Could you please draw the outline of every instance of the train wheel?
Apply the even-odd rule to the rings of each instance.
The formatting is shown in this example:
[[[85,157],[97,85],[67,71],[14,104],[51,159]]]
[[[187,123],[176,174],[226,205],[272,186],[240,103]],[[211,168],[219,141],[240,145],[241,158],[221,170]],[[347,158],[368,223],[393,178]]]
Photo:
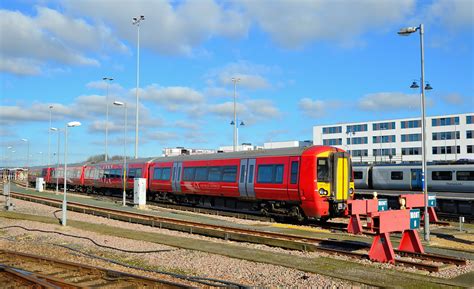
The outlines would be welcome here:
[[[295,206],[293,206],[290,211],[290,216],[296,218],[297,221],[299,222],[303,222],[305,219],[306,218],[302,215],[300,210],[299,207]]]

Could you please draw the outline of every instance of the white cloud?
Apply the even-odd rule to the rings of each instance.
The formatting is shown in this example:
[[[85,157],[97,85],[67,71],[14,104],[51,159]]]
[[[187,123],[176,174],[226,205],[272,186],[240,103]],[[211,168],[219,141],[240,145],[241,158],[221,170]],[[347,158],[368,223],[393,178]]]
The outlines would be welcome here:
[[[141,36],[141,45],[159,52],[172,55],[181,54],[193,54],[193,48],[199,45],[208,39],[215,36],[234,37],[241,37],[247,33],[250,23],[248,19],[236,10],[231,3],[219,4],[211,0],[189,1],[178,2],[172,1],[161,1],[135,0],[132,5],[127,1],[103,1],[84,0],[80,1],[68,1],[64,4],[70,12],[83,13],[93,18],[107,21],[120,36],[132,43],[136,43],[136,29],[131,23],[132,16],[144,15],[145,19],[141,25],[140,32]]]
[[[142,89],[140,89],[139,94],[141,98],[155,102],[164,107],[170,111],[187,111],[191,108],[204,102],[205,98],[201,93],[193,89],[186,87],[182,87],[178,86],[174,87],[161,87],[156,84],[152,84]],[[134,93],[135,89],[130,92]]]
[[[358,103],[358,107],[363,110],[370,111],[393,111],[411,109],[418,109],[420,106],[420,94],[408,94],[397,92],[381,92],[379,93],[368,94],[359,99]],[[431,105],[432,101],[431,100],[427,102],[427,105]]]
[[[245,123],[252,124],[259,120],[266,120],[279,117],[281,113],[277,107],[275,107],[272,101],[264,99],[258,99],[254,100],[250,100],[240,103],[236,103],[236,112],[239,119],[245,121]],[[215,104],[209,106],[209,112],[213,114],[217,115],[223,118],[233,119],[234,107],[234,102],[224,102],[226,103]]]
[[[258,24],[262,30],[269,33],[275,42],[287,48],[299,48],[313,41],[322,40],[336,41],[345,44],[352,43],[356,37],[370,30],[381,30],[391,25],[400,23],[414,8],[414,0],[387,1],[371,0],[345,1],[305,0],[292,1],[288,0],[262,1],[243,0],[246,11]]]
[[[320,100],[315,100],[308,98],[301,98],[298,104],[299,109],[305,114],[311,117],[315,117],[316,118],[324,116],[326,112],[328,107],[328,103],[324,101]]]
[[[467,27],[472,30],[474,23],[474,2],[471,0],[435,0],[426,10],[426,20],[431,23],[440,23],[444,26],[454,29],[462,27]]]
[[[233,87],[233,83],[232,78],[237,78],[240,80],[237,84],[240,89],[241,87],[253,90],[260,89],[266,89],[271,87],[271,85],[265,76],[271,73],[280,72],[280,69],[276,67],[271,67],[263,65],[254,64],[247,61],[239,61],[237,62],[229,63],[223,67],[211,70],[206,76],[208,84],[215,89],[216,84],[228,87]]]
[[[11,11],[0,8],[0,34],[2,38],[0,45],[2,53],[1,71],[21,75],[33,75],[41,73],[41,68],[50,63],[72,65],[99,66],[99,61],[87,55],[88,52],[100,52],[103,48],[112,46],[115,50],[125,51],[126,47],[111,35],[110,31],[102,25],[93,26],[80,18],[72,18],[55,10],[44,7],[36,7],[36,16],[30,16],[17,11]]]
[[[460,94],[456,93],[451,93],[442,96],[443,101],[449,104],[454,105],[462,105],[465,101],[463,97]],[[471,100],[474,98],[470,98]]]
[[[111,82],[107,83],[106,81],[100,80],[96,80],[98,81],[92,81],[86,84],[86,87],[91,89],[106,90],[108,85],[109,92],[116,91],[122,91],[123,89],[123,87],[119,84],[114,82],[110,83]]]

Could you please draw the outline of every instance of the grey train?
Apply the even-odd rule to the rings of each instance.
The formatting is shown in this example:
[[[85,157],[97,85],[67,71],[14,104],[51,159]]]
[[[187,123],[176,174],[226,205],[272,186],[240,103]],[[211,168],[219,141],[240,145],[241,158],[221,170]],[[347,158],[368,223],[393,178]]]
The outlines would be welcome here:
[[[363,189],[386,190],[422,191],[422,169],[420,164],[415,165],[405,164],[398,165],[393,164],[389,165],[354,165],[353,169],[355,189]],[[427,165],[427,172],[428,190],[439,192],[453,192],[474,193],[474,164],[451,164],[447,165]]]

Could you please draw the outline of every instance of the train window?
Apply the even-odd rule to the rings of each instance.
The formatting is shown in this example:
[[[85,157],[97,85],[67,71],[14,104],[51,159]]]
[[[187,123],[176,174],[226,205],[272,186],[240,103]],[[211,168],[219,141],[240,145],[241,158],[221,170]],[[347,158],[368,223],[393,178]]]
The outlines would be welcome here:
[[[208,171],[208,181],[214,181],[218,182],[221,181],[222,176],[222,172],[220,167],[210,167]]]
[[[291,184],[295,184],[297,183],[298,171],[298,163],[299,162],[295,161],[291,163],[291,175],[290,182]]]
[[[245,167],[247,166],[243,165],[241,166],[240,175],[240,183],[243,183],[244,182],[245,172]]]
[[[283,183],[283,178],[284,166],[282,165],[276,165],[275,168],[275,175],[274,182],[277,183]]]
[[[391,174],[391,180],[403,180],[403,172],[401,171],[392,171]]]
[[[474,171],[457,171],[456,174],[456,180],[459,181],[474,181]]]
[[[154,180],[161,180],[162,170],[162,168],[154,168],[153,177]]]
[[[355,171],[353,172],[354,176],[354,179],[363,179],[363,172],[361,171]]]
[[[161,179],[159,180],[169,180],[170,178],[171,168],[167,167],[169,168],[163,168],[162,170]]]
[[[208,168],[206,167],[197,167],[195,170],[195,176],[194,180],[199,181],[207,181],[208,179]]]
[[[227,166],[222,168],[222,181],[225,182],[235,182],[237,173],[237,166]]]
[[[195,168],[189,167],[188,168],[184,168],[183,175],[183,181],[192,181],[194,180]]]
[[[450,171],[433,171],[432,174],[432,180],[452,180],[452,172]]]
[[[317,164],[317,173],[318,181],[324,182],[328,182],[329,180],[329,166],[328,159],[326,158],[319,158]]]
[[[272,165],[260,165],[258,168],[258,174],[257,179],[258,183],[272,183],[273,181],[273,172],[274,166]]]
[[[249,172],[248,183],[253,183],[254,169],[254,165],[250,165],[249,168]]]

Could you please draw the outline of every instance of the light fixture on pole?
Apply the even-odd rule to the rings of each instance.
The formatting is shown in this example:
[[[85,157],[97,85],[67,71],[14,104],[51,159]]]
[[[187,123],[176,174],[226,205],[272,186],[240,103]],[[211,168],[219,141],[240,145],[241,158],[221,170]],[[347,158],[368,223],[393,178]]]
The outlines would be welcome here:
[[[76,121],[74,121],[66,124],[65,129],[65,141],[64,162],[64,191],[62,209],[62,226],[66,226],[67,224],[67,163],[68,143],[68,127],[77,127],[81,125],[81,123]]]
[[[56,181],[56,194],[59,194],[59,175],[60,151],[60,130],[57,128],[53,127],[52,126],[51,131],[56,131],[58,136],[57,141],[57,154],[56,152],[57,158],[57,164],[55,173]]]
[[[109,160],[108,159],[108,132],[109,114],[109,103],[108,99],[109,95],[109,84],[112,80],[113,82],[113,78],[107,77],[103,77],[103,80],[106,81],[107,85],[106,86],[106,116],[105,135],[105,161]]]
[[[123,166],[123,170],[122,174],[123,178],[123,206],[126,206],[126,195],[127,177],[127,173],[126,175],[127,169],[127,165],[126,158],[127,160],[126,152],[127,140],[126,140],[127,120],[127,105],[125,102],[115,101],[113,104],[117,106],[123,106],[124,108],[124,149]]]
[[[53,105],[49,105],[49,120],[48,137],[48,160],[47,164],[49,168],[50,164],[51,156],[50,158],[51,152],[50,146],[51,142],[51,133],[50,129],[52,125],[52,113]]]
[[[424,196],[424,240],[429,242],[430,238],[430,234],[428,210],[428,201],[427,180],[426,171],[427,173],[426,146],[426,129],[425,106],[425,89],[432,89],[429,85],[425,88],[424,79],[424,26],[425,25],[421,24],[417,27],[408,27],[400,29],[398,33],[399,35],[406,36],[411,34],[419,30],[420,39],[421,77],[421,84],[422,85],[418,86],[415,81],[410,87],[415,88],[421,87],[421,108],[422,118],[421,122],[422,136],[422,184]]]
[[[139,118],[139,64],[140,56],[139,58],[140,48],[140,26],[141,22],[145,20],[145,18],[142,14],[141,16],[135,17],[132,18],[132,24],[137,26],[137,61],[136,82],[136,108],[135,139],[135,153],[134,158],[137,159],[138,157],[138,140]]]
[[[234,118],[233,123],[234,127],[233,134],[233,150],[234,152],[237,151],[237,124],[236,105],[236,88],[237,82],[238,82],[242,79],[235,77],[234,77],[231,79],[234,84],[234,101],[233,106]]]
[[[239,121],[237,121],[237,126],[235,125],[236,123],[233,121],[232,120],[230,124],[234,126],[234,127],[236,126],[236,140],[235,140],[237,144],[236,150],[234,151],[239,151],[239,135],[238,131],[240,126],[245,126],[245,123],[242,121],[241,120],[239,124]]]
[[[26,180],[26,188],[30,187],[29,186],[28,178],[29,172],[29,157],[30,143],[28,139],[24,138],[20,140],[22,140],[22,141],[27,143],[27,149],[26,166],[27,171]]]

